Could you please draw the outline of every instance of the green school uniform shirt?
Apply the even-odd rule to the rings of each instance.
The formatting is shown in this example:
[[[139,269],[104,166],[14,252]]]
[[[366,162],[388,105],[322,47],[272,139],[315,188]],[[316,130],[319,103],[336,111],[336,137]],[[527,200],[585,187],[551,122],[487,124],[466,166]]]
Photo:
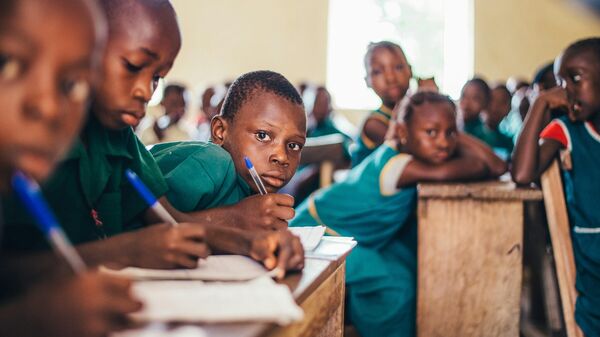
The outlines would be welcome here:
[[[357,166],[352,169],[346,179],[316,192],[298,207],[294,219],[290,222],[290,226],[311,226],[322,225],[341,235],[354,237],[358,244],[349,255],[346,262],[346,299],[348,316],[362,337],[415,336],[416,290],[416,186],[410,186],[399,189],[395,186],[407,164],[413,159],[410,155],[398,152],[395,147],[386,142],[380,146]]]
[[[364,132],[364,122],[360,134],[355,141],[352,148],[350,152],[351,158],[351,166],[355,167],[374,151],[378,146],[378,145],[375,141],[370,139]],[[370,118],[374,118],[379,120],[383,122],[388,127],[391,118],[392,110],[383,105],[379,109],[372,111],[368,117],[365,121]]]
[[[43,193],[68,237],[75,244],[91,241],[118,234],[135,227],[141,223],[140,216],[149,207],[125,178],[124,172],[128,168],[136,172],[157,198],[165,194],[167,190],[167,186],[154,159],[130,128],[114,131],[104,128],[92,114],[80,137],[66,157],[59,165],[48,181],[42,185]],[[47,244],[33,224],[33,220],[17,199],[11,197],[5,204],[6,234],[3,241],[10,250],[30,250],[47,248]]]
[[[213,143],[197,142],[173,142],[155,145],[151,150],[168,185],[169,191],[166,195],[171,204],[181,211],[186,212],[205,209],[234,204],[254,193],[243,178],[237,174],[233,160],[228,152],[221,147]]]

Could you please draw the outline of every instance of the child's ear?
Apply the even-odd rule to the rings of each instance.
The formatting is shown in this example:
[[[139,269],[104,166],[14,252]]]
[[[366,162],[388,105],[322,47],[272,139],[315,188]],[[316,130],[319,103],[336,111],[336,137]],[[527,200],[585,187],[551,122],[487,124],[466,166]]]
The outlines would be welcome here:
[[[222,146],[227,134],[228,124],[226,119],[221,116],[214,116],[211,121],[211,140],[216,144]]]
[[[399,144],[404,145],[406,144],[408,137],[408,132],[406,124],[403,122],[398,122],[396,126],[396,140]]]

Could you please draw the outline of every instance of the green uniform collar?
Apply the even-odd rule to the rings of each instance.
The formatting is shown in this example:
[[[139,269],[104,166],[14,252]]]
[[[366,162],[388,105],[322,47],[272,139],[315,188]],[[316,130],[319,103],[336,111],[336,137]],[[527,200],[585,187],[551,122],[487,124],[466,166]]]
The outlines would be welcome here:
[[[86,135],[89,151],[105,154],[106,156],[121,157],[132,159],[132,157],[127,148],[126,136],[127,134],[126,130],[113,131],[109,130],[102,126],[95,116],[90,111],[90,116],[85,126],[83,131],[68,154],[66,155],[65,160],[76,159],[81,158],[86,151],[85,145],[80,137]]]

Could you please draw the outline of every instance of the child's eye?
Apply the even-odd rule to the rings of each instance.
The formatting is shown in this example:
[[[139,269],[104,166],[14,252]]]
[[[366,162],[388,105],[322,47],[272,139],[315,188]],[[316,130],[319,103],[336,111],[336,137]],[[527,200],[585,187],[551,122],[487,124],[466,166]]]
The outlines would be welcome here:
[[[452,130],[447,132],[448,137],[455,138],[457,136],[457,132],[456,130]]]
[[[132,73],[136,73],[140,72],[143,68],[143,66],[141,65],[136,65],[124,59],[123,61],[125,66],[128,71]]]
[[[433,137],[437,136],[437,130],[433,129],[428,129],[424,131],[427,133],[426,134],[431,137]]]
[[[0,79],[8,81],[13,80],[19,76],[22,71],[23,66],[21,62],[14,57],[8,55],[4,55],[0,54]]]
[[[572,76],[572,81],[575,83],[577,83],[581,81],[582,76],[578,74]]]
[[[61,84],[62,92],[72,101],[78,103],[84,102],[88,98],[90,91],[90,84],[87,80],[83,79],[76,79],[72,80],[66,80]]]
[[[162,77],[158,75],[154,75],[156,76],[153,76],[152,81],[153,89],[156,89],[161,78]]]
[[[295,151],[301,151],[302,147],[302,145],[298,143],[289,143],[288,146],[290,149],[290,150]]]
[[[378,69],[375,69],[371,71],[371,76],[374,76],[379,75],[383,72],[382,71]]]
[[[257,131],[255,134],[256,139],[262,142],[270,141],[271,139],[271,137],[264,131]]]
[[[398,70],[402,70],[404,69],[404,65],[403,64],[400,64],[396,65],[395,69]]]

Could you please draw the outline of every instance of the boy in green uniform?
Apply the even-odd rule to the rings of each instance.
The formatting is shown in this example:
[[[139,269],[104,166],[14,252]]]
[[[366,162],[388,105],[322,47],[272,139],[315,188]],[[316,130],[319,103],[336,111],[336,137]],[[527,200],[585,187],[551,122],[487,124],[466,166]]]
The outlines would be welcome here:
[[[357,165],[380,145],[383,143],[389,124],[393,108],[404,98],[409,87],[409,82],[413,73],[401,47],[393,42],[382,41],[369,44],[364,60],[366,72],[365,80],[368,87],[373,89],[382,101],[381,107],[370,114],[363,124],[360,134],[351,150],[351,157],[352,167]]]
[[[403,117],[403,122],[397,125],[395,141],[386,142],[378,148],[359,165],[353,168],[345,180],[318,191],[298,207],[296,217],[291,221],[290,226],[326,226],[329,233],[355,237],[358,244],[347,258],[347,311],[350,319],[363,337],[376,336],[415,336],[416,288],[416,183],[424,181],[465,180],[498,176],[506,170],[506,164],[494,155],[486,146],[470,137],[457,132],[455,107],[450,98],[431,92],[420,92],[411,97]]]
[[[74,147],[55,173],[43,187],[43,191],[70,239],[76,244],[84,259],[91,265],[110,262],[149,268],[195,267],[199,258],[206,257],[211,250],[248,255],[261,260],[273,268],[275,251],[280,248],[293,253],[279,255],[284,257],[276,262],[283,270],[299,268],[302,252],[296,249],[298,239],[285,233],[253,233],[214,226],[229,220],[222,213],[218,218],[209,213],[205,219],[178,212],[162,197],[161,201],[178,221],[203,223],[183,223],[176,227],[161,222],[123,176],[126,169],[134,170],[155,195],[164,196],[168,188],[152,156],[134,134],[132,128],[138,124],[159,80],[168,73],[180,48],[180,34],[174,10],[167,0],[102,0],[109,24],[109,38],[103,60],[103,77],[92,103],[90,117]],[[25,224],[33,222],[13,201],[6,218],[11,219],[10,236],[6,243],[13,250],[47,247],[42,237]],[[155,225],[135,230],[140,224]]]
[[[200,210],[227,205],[231,208],[246,208],[249,212],[262,213],[273,212],[276,218],[273,222],[266,218],[262,223],[269,229],[287,229],[287,220],[293,217],[293,198],[288,195],[274,193],[286,184],[296,171],[300,158],[300,153],[306,138],[306,119],[301,98],[293,86],[282,75],[269,71],[257,71],[242,75],[231,85],[224,102],[221,114],[212,119],[212,143],[191,142],[167,143],[154,146],[151,150],[169,186],[167,197],[172,204],[181,211]],[[259,192],[244,163],[244,156],[249,157],[264,183],[269,194],[252,196]],[[239,202],[248,197],[255,200],[254,206],[248,209],[248,203]]]
[[[18,170],[39,181],[46,179],[56,163],[64,154],[79,131],[84,118],[90,90],[98,74],[98,62],[106,32],[102,15],[93,1],[75,0],[59,0],[50,2],[41,0],[21,1],[10,0],[0,2],[0,104],[3,110],[3,120],[0,124],[0,193],[8,195],[11,175]],[[64,263],[53,256],[47,256],[44,273],[38,274],[22,266],[22,256],[9,256],[2,254],[0,261],[0,299],[0,335],[25,337],[36,336],[52,337],[103,336],[126,325],[127,314],[140,308],[140,304],[130,297],[130,280],[105,276],[91,271],[73,277],[71,272],[66,276],[59,273]],[[2,231],[3,217],[0,211],[0,232]],[[44,29],[40,29],[40,22],[44,22]]]
[[[463,125],[463,131],[468,134],[478,137],[476,134],[478,133],[482,125],[480,113],[486,109],[489,104],[491,97],[490,89],[487,83],[482,78],[475,77],[466,82],[462,89],[459,104]]]
[[[496,153],[500,157],[505,160],[509,159],[514,145],[511,137],[503,133],[499,127],[501,122],[509,113],[511,109],[511,103],[512,97],[509,90],[503,85],[498,85],[491,90],[491,97],[489,106],[482,114],[482,118],[483,122],[480,127],[475,133],[475,136],[483,141],[491,147]]]

